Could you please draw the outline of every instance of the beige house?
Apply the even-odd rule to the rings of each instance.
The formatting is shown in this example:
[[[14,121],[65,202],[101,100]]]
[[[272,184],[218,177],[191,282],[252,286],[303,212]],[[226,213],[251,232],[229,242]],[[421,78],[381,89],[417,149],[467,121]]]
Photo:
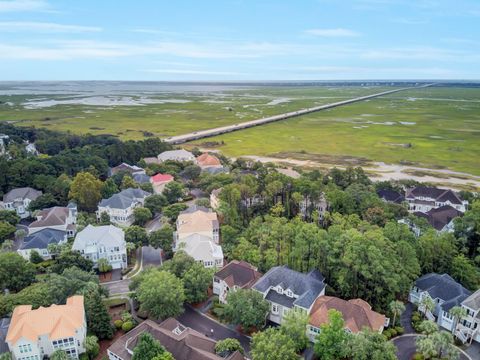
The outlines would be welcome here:
[[[60,349],[65,351],[70,358],[77,360],[80,354],[86,351],[83,344],[87,332],[87,328],[84,307],[84,300],[83,296],[74,296],[67,299],[66,305],[53,305],[49,307],[41,307],[33,311],[31,305],[22,305],[18,306],[14,309],[10,325],[7,334],[6,341],[14,359],[17,360],[41,360],[45,357],[49,357],[55,350]]]
[[[171,182],[174,181],[174,177],[172,175],[168,174],[162,174],[160,173],[155,175],[150,178],[150,182],[152,185],[155,194],[159,194],[163,193],[164,190],[166,185]]]

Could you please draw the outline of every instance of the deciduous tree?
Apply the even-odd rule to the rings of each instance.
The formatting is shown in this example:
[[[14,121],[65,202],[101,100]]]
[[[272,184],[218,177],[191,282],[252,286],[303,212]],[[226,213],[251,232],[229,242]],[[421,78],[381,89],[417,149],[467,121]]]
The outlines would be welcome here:
[[[79,172],[73,180],[71,185],[69,194],[69,198],[75,200],[80,210],[92,212],[96,209],[101,197],[102,182],[90,173],[86,172]]]

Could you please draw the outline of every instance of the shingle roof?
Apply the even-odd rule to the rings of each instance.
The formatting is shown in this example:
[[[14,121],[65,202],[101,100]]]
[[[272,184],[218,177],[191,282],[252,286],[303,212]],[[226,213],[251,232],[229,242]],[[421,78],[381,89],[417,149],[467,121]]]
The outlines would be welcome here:
[[[468,297],[462,302],[462,305],[464,305],[474,310],[479,310],[480,308],[480,289],[479,289]]]
[[[25,338],[30,340],[35,343],[38,341],[38,337],[42,335],[48,335],[51,340],[75,336],[75,331],[82,327],[84,323],[84,305],[83,296],[76,295],[67,299],[66,305],[53,305],[49,307],[41,307],[33,311],[31,305],[21,305],[16,307],[13,312],[11,321],[7,336],[7,342],[14,344],[21,338]]]
[[[53,229],[47,228],[36,232],[33,234],[28,236],[24,239],[22,244],[19,249],[21,250],[34,249],[47,249],[49,244],[58,244],[66,239],[66,232],[64,231]]]
[[[136,182],[140,184],[147,183],[150,181],[150,177],[147,175],[143,173],[135,173],[137,174],[133,174],[132,177],[134,180]]]
[[[196,158],[199,166],[205,167],[210,166],[221,166],[221,164],[220,160],[216,157],[208,153],[204,153]]]
[[[33,200],[37,199],[41,194],[42,196],[42,192],[29,187],[24,187],[20,188],[17,188],[13,189],[3,196],[3,201],[7,203],[12,202],[19,198],[23,199],[27,199],[27,198],[33,201]]]
[[[100,203],[99,202],[99,207],[107,207],[119,209],[127,209],[138,200],[135,199],[145,198],[151,194],[141,189],[129,188],[114,195],[107,199],[102,199]]]
[[[389,189],[382,189],[378,191],[377,190],[377,195],[381,198],[389,202],[399,203],[404,202],[405,198],[403,195],[396,191]]]
[[[472,293],[447,274],[428,273],[415,281],[415,286],[423,291],[427,291],[431,298],[434,299],[438,298],[444,301],[442,305],[442,309],[447,311],[452,307],[460,305],[462,301],[472,294]]]
[[[149,320],[144,321],[135,328],[122,336],[110,346],[108,350],[125,360],[130,360],[132,357],[128,351],[132,351],[137,344],[139,338],[142,333],[149,333],[164,346],[166,350],[170,352],[176,360],[240,360],[245,358],[237,351],[229,356],[224,358],[215,354],[215,341],[196,331],[183,325],[173,318],[169,318],[159,324]],[[178,334],[172,332],[176,329],[183,331]]]
[[[461,205],[462,201],[456,193],[451,190],[447,189],[442,189],[430,187],[419,186],[411,189],[407,189],[406,194],[406,198],[425,197],[436,199],[436,201],[443,202],[449,201],[453,204]]]
[[[123,163],[119,165],[110,169],[110,174],[113,175],[117,174],[117,173],[122,171],[127,172],[131,174],[144,172],[146,171],[142,168],[135,165],[130,165],[126,163]]]
[[[38,213],[37,218],[42,218],[33,222],[29,225],[30,228],[43,227],[56,226],[65,224],[69,215],[70,210],[66,207],[54,207],[50,208],[44,209]]]
[[[180,214],[177,219],[177,232],[180,233],[198,232],[207,231],[212,231],[213,229],[218,227],[218,221],[217,214],[209,209],[195,206],[181,213]],[[207,209],[208,211],[203,210]]]
[[[449,205],[445,205],[438,208],[431,209],[427,213],[415,212],[415,215],[420,216],[426,218],[429,223],[437,230],[441,230],[448,224],[456,217],[463,216],[463,213],[455,209]]]
[[[168,174],[164,174],[158,173],[150,178],[150,181],[154,183],[160,183],[172,181],[174,180],[174,177],[172,175]]]
[[[324,278],[318,271],[312,271],[307,274],[301,273],[288,268],[287,266],[278,266],[272,268],[254,284],[252,288],[260,292],[264,293],[271,287],[275,287],[281,283],[284,290],[290,289],[295,294],[300,296],[295,300],[294,304],[305,308],[309,308],[325,287]]]
[[[72,248],[72,250],[83,250],[91,244],[101,244],[107,247],[112,247],[116,246],[123,247],[125,246],[125,238],[124,231],[117,227],[112,225],[98,226],[93,226],[90,224],[86,227],[76,235]]]
[[[158,155],[158,160],[163,161],[171,160],[182,161],[193,161],[195,160],[195,156],[191,153],[183,149],[179,149],[181,150],[174,150],[162,152],[162,153]]]
[[[242,288],[248,288],[263,275],[259,272],[258,272],[256,268],[250,264],[244,261],[233,260],[217,272],[214,276],[225,281],[230,288],[234,288],[232,287],[235,286]]]
[[[198,261],[212,261],[216,259],[223,259],[223,251],[220,245],[215,244],[211,238],[207,236],[195,233],[180,240],[184,245],[182,249],[188,254]]]
[[[366,302],[360,299],[355,299],[347,301],[336,297],[326,296],[322,296],[317,298],[310,313],[310,318],[309,323],[318,328],[323,324],[328,323],[328,310],[334,309],[342,313],[345,324],[345,326],[354,333],[361,331],[365,327],[378,332],[384,325],[386,317],[383,315],[372,310],[370,305]]]

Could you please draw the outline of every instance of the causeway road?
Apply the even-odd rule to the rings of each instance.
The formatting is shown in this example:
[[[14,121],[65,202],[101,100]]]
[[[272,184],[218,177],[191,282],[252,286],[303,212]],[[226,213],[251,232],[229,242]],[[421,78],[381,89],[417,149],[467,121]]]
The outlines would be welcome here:
[[[403,91],[431,86],[434,84],[426,84],[420,86],[401,88],[355,98],[346,100],[300,110],[281,114],[269,117],[248,121],[231,125],[193,132],[181,135],[173,136],[162,140],[171,144],[178,144],[231,132],[248,128],[282,120],[332,108],[350,104]]]

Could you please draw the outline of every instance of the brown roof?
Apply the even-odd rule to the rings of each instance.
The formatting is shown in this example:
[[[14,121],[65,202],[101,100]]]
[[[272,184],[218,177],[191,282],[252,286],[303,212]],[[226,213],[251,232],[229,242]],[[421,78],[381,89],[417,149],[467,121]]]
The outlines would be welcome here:
[[[216,157],[208,153],[204,153],[198,157],[197,158],[197,162],[199,166],[221,166],[221,164],[220,160]]]
[[[207,211],[197,210],[190,213],[186,212],[181,213],[178,217],[177,222],[178,223],[177,230],[178,233],[185,233],[207,231],[211,231],[218,226],[218,220],[216,212]]]
[[[30,224],[29,227],[33,228],[36,227],[45,227],[63,225],[66,223],[69,213],[69,209],[66,207],[53,207],[51,208],[43,209],[38,213],[37,218],[38,219]]]
[[[67,299],[66,305],[53,305],[49,307],[41,307],[33,311],[31,305],[21,305],[16,307],[13,312],[11,321],[7,336],[6,341],[13,345],[21,338],[25,338],[37,343],[39,335],[48,335],[49,339],[52,340],[75,336],[75,331],[84,326],[85,318],[83,296],[74,296]]]
[[[214,276],[225,281],[230,288],[233,288],[233,286],[237,286],[241,288],[248,288],[256,282],[262,275],[255,267],[245,261],[241,261],[233,260],[217,272]]]
[[[372,310],[370,305],[362,299],[344,300],[339,298],[327,296],[321,296],[315,301],[310,314],[310,324],[318,328],[323,324],[328,323],[328,310],[334,309],[342,313],[345,323],[345,327],[354,333],[361,331],[365,327],[378,332],[384,325],[386,317],[383,315]]]
[[[427,220],[435,229],[440,231],[456,217],[463,216],[463,213],[457,210],[449,205],[445,205],[438,208],[429,210],[426,214],[416,212],[415,215],[425,217]]]
[[[132,357],[128,351],[132,352],[137,344],[140,335],[145,332],[149,333],[163,345],[173,356],[177,360],[244,360],[243,356],[237,351],[226,358],[223,358],[215,354],[215,341],[196,331],[183,325],[173,318],[169,318],[160,324],[158,324],[150,320],[145,321],[113,343],[108,350],[125,360],[129,360]],[[175,328],[182,332],[175,333]]]

